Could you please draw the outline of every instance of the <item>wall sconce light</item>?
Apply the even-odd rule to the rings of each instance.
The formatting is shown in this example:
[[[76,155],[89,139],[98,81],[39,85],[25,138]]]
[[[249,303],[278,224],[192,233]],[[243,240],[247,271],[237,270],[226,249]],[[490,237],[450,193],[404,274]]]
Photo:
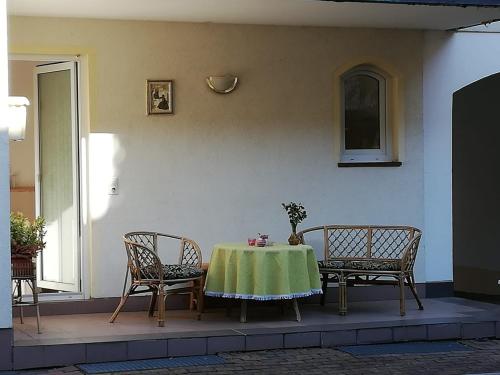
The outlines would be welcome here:
[[[8,96],[8,102],[7,121],[8,127],[9,139],[15,141],[21,141],[25,138],[27,106],[31,105],[29,101],[26,97],[12,96]]]
[[[233,91],[236,87],[238,83],[238,77],[231,75],[227,75],[223,76],[209,76],[206,81],[210,89],[217,93],[223,94],[227,94]]]

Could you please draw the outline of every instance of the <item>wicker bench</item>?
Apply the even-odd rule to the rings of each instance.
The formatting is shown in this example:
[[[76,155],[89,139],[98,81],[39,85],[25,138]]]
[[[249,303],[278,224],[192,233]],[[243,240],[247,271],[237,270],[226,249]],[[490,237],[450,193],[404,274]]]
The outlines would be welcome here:
[[[417,302],[419,309],[424,309],[416,291],[413,269],[422,232],[417,228],[402,226],[358,226],[330,225],[306,229],[297,234],[303,243],[311,244],[314,239],[321,242],[324,249],[324,259],[319,262],[319,270],[321,274],[323,295],[320,302],[324,306],[328,282],[339,282],[339,314],[343,315],[347,314],[347,285],[370,284],[386,284],[399,286],[400,292],[400,315],[405,316],[405,285],[409,287]]]

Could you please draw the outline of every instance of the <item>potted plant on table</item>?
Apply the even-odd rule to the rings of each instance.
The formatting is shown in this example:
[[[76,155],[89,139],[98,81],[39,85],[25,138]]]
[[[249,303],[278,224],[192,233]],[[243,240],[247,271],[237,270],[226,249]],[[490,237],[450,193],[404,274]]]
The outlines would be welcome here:
[[[290,202],[289,204],[282,203],[282,207],[284,208],[288,215],[292,230],[292,233],[288,239],[289,245],[297,245],[300,243],[300,239],[297,235],[296,230],[298,224],[302,222],[306,217],[307,219],[307,214],[305,209],[303,205],[299,203]]]
[[[43,241],[45,233],[45,220],[40,217],[37,218],[32,222],[21,213],[11,213],[10,218],[11,240],[11,259],[13,276],[20,272],[26,273],[33,269],[32,265],[39,252],[42,251],[45,246],[45,242]]]

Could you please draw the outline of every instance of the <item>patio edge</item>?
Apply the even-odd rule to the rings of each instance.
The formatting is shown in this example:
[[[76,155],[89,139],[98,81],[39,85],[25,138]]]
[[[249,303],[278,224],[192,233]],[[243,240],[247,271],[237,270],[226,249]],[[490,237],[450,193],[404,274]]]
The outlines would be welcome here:
[[[91,363],[199,355],[214,354],[223,352],[316,347],[335,347],[340,346],[415,341],[428,341],[462,339],[500,338],[500,321],[484,321],[445,321],[429,324],[421,323],[387,326],[382,323],[378,326],[365,326],[361,325],[335,329],[315,326],[296,333],[285,328],[263,332],[228,330],[224,332],[205,332],[201,335],[187,333],[183,336],[155,339],[146,339],[110,342],[79,342],[49,345],[25,345],[13,347],[13,370],[21,370],[37,368],[63,366],[85,363]]]

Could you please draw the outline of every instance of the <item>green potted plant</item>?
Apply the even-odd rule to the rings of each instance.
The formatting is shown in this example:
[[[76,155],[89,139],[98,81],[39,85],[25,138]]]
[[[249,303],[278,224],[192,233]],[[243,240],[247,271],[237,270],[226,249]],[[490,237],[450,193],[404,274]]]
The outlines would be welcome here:
[[[35,258],[40,251],[45,247],[44,236],[46,232],[45,229],[45,220],[40,217],[37,218],[32,222],[21,213],[11,213],[10,218],[11,242],[11,254],[12,258]]]
[[[298,245],[300,242],[300,238],[297,236],[296,231],[297,225],[302,222],[306,217],[307,219],[307,214],[305,209],[303,205],[299,203],[290,202],[289,204],[282,203],[282,206],[288,215],[292,230],[291,236],[287,239],[290,245]]]

